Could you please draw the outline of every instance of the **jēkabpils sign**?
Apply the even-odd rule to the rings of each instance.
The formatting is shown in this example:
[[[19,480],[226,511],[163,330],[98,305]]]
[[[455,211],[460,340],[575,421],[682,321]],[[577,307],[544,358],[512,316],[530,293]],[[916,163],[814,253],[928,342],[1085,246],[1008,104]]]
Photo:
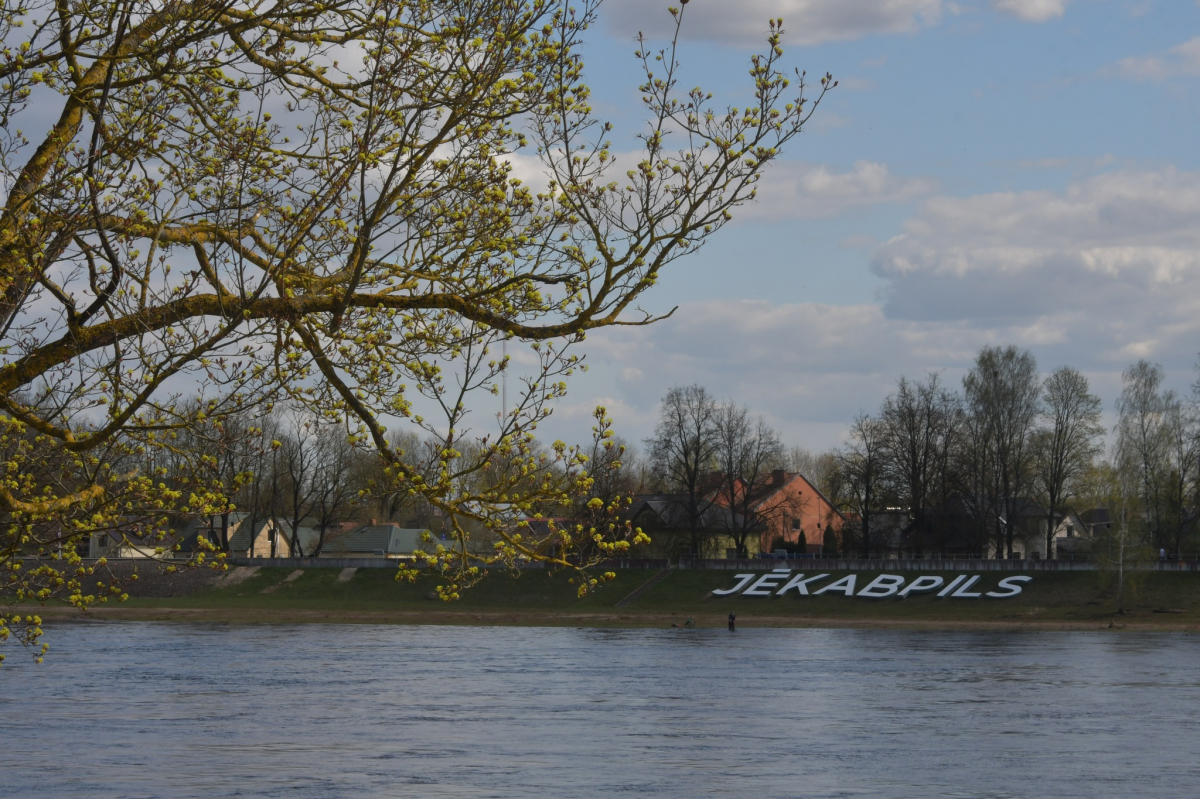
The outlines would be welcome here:
[[[970,599],[1007,599],[1021,595],[1025,583],[1034,579],[1029,576],[1012,576],[999,579],[997,584],[981,584],[982,576],[964,574],[948,578],[937,575],[924,575],[911,578],[896,574],[879,574],[872,579],[860,579],[858,573],[851,573],[831,581],[828,573],[809,575],[802,573],[793,574],[791,570],[777,569],[767,573],[747,573],[734,575],[737,582],[732,588],[711,591],[714,596],[774,597],[797,596],[817,596],[829,594],[870,599],[905,598],[915,595],[932,594],[939,598]]]

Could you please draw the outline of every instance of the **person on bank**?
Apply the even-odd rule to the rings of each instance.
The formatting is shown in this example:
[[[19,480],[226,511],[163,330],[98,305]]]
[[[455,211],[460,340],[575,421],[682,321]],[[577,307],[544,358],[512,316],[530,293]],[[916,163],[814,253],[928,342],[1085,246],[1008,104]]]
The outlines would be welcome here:
[[[733,632],[736,628],[736,617],[735,613],[731,612],[728,617],[728,629]]]

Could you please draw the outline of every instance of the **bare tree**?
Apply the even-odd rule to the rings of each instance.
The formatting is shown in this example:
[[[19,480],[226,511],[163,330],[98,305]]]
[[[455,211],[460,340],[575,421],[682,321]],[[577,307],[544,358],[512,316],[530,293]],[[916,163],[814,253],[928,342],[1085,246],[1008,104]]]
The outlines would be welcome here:
[[[1122,373],[1123,389],[1117,403],[1117,442],[1123,457],[1138,479],[1140,506],[1154,546],[1178,552],[1181,546],[1184,527],[1183,503],[1187,500],[1188,486],[1194,479],[1196,463],[1194,419],[1174,391],[1163,388],[1163,367],[1141,359]]]
[[[815,453],[801,446],[794,446],[784,451],[780,467],[792,472],[799,472],[830,499],[837,493],[836,474],[839,467],[838,453],[833,450]]]
[[[772,471],[781,464],[783,449],[778,433],[761,417],[751,417],[747,407],[726,403],[716,410],[714,426],[715,458],[720,474],[719,501],[728,511],[723,517],[723,526],[733,541],[739,557],[747,555],[746,541],[752,533],[762,530],[776,515],[787,511],[783,506],[775,504],[764,505],[762,501],[772,485]]]
[[[1196,506],[1191,504],[1197,496],[1196,486],[1200,470],[1200,424],[1196,406],[1183,401],[1171,391],[1165,402],[1164,430],[1167,465],[1164,486],[1163,537],[1167,543],[1164,547],[1177,556],[1183,552],[1184,546],[1196,524]]]
[[[1103,433],[1101,422],[1102,404],[1099,397],[1091,393],[1087,378],[1076,369],[1065,366],[1054,371],[1043,383],[1044,412],[1041,426],[1035,431],[1033,448],[1035,476],[1047,501],[1046,553],[1049,558],[1053,550],[1057,512],[1074,493],[1078,483],[1102,449],[1099,440]]]
[[[672,490],[684,495],[684,512],[686,516],[691,554],[698,556],[702,553],[705,534],[703,522],[705,514],[716,499],[712,477],[717,466],[715,438],[718,404],[704,387],[697,385],[670,388],[662,400],[659,419],[652,438],[647,441],[651,459],[664,484]]]
[[[984,448],[980,453],[987,461],[976,466],[991,469],[994,501],[1003,514],[996,548],[1013,558],[1015,533],[1022,502],[1032,487],[1031,437],[1040,412],[1040,389],[1036,360],[1031,352],[1010,345],[1003,347],[984,346],[978,355],[974,366],[963,379],[967,411],[974,417],[983,435]]]
[[[869,558],[872,550],[871,546],[874,535],[872,524],[874,513],[879,509],[887,481],[889,430],[882,420],[860,413],[851,425],[849,441],[840,454],[840,472],[845,484],[844,495],[848,497],[850,506],[860,517],[859,542],[863,558]]]
[[[277,556],[278,534],[278,515],[277,510],[279,485],[277,440],[278,420],[274,414],[264,417],[253,430],[255,440],[248,466],[250,474],[237,498],[238,507],[250,515],[243,522],[252,531],[257,530],[261,522],[267,521],[271,524],[269,557]],[[250,538],[249,556],[253,557],[262,553],[257,552],[257,537],[252,532]]]
[[[910,521],[904,535],[919,548],[924,548],[930,536],[928,511],[935,496],[943,506],[947,496],[947,471],[960,421],[960,400],[953,392],[943,387],[938,373],[929,373],[924,382],[915,382],[902,377],[895,390],[884,400],[879,419],[881,443],[885,451],[889,468],[894,474],[899,503],[909,508]]]
[[[1151,518],[1145,503],[1144,466],[1144,444],[1136,420],[1126,419],[1118,422],[1112,456],[1113,464],[1101,470],[1101,485],[1106,489],[1111,525],[1100,535],[1098,555],[1099,566],[1116,573],[1117,613],[1124,613],[1125,591],[1129,573],[1146,557],[1148,546],[1153,539],[1153,532],[1148,525]],[[1147,370],[1137,369],[1132,377],[1148,377],[1153,380],[1153,369]],[[1119,406],[1129,409],[1128,403],[1120,401]],[[1134,389],[1146,389],[1145,384]]]
[[[278,458],[286,518],[291,528],[289,540],[289,557],[301,557],[305,555],[299,532],[302,522],[314,511],[317,500],[317,478],[319,470],[319,453],[320,445],[319,428],[316,421],[295,410],[290,410],[285,417],[285,423],[280,432]]]
[[[329,533],[336,521],[344,520],[344,515],[353,508],[359,497],[360,487],[355,478],[359,472],[355,467],[360,457],[372,457],[355,449],[345,428],[340,425],[330,425],[319,429],[316,451],[317,463],[311,482],[313,491],[312,514],[316,523],[317,540],[308,554],[313,557],[321,555]],[[293,527],[293,536],[298,538],[298,534]]]

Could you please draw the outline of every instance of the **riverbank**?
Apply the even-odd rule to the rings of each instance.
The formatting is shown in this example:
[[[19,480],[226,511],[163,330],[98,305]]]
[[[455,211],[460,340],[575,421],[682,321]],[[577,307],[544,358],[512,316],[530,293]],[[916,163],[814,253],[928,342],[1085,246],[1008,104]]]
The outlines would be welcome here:
[[[1048,630],[1113,629],[1200,631],[1200,573],[1139,573],[1126,585],[1125,612],[1118,615],[1112,575],[1096,572],[1034,574],[1020,596],[1007,599],[939,599],[929,595],[875,601],[842,595],[770,597],[716,596],[711,592],[732,587],[735,577],[728,572],[675,570],[629,603],[619,603],[658,574],[652,570],[622,570],[613,582],[579,600],[567,574],[527,571],[520,575],[492,574],[453,603],[433,598],[438,579],[430,576],[411,583],[397,583],[389,570],[242,568],[221,575],[189,573],[176,578],[147,574],[135,584],[138,595],[122,603],[110,602],[83,613],[64,605],[43,605],[36,610],[49,621],[101,622],[107,620],[198,621],[224,623],[348,623],[629,627],[670,627],[691,620],[699,627],[724,627],[728,613],[737,613],[739,627],[864,627],[918,629],[1015,629]],[[860,588],[877,574],[858,571]],[[844,575],[831,572],[824,584]]]

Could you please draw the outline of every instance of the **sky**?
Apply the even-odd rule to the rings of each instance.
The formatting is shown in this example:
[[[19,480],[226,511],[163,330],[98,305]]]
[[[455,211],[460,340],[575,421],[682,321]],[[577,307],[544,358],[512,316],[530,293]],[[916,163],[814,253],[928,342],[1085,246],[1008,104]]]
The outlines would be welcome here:
[[[675,315],[652,326],[596,331],[582,345],[590,370],[570,383],[570,392],[540,433],[574,442],[586,435],[593,407],[604,404],[623,437],[636,444],[651,434],[662,395],[673,385],[697,383],[764,416],[790,444],[818,451],[840,445],[855,415],[874,412],[899,378],[940,371],[945,382],[957,387],[981,345],[1011,343],[1032,351],[1044,373],[1066,364],[1084,371],[1111,416],[1123,369],[1142,357],[1165,367],[1171,388],[1189,391],[1200,340],[1200,0],[691,0],[683,11],[682,83],[701,86],[735,105],[749,96],[746,69],[772,18],[783,17],[785,62],[816,76],[830,72],[840,83],[762,181],[759,197],[702,249],[668,268],[644,305]],[[585,55],[597,113],[615,122],[616,149],[640,129],[636,32],[660,38],[670,29],[666,3],[655,0],[605,0],[599,26],[589,32]]]

